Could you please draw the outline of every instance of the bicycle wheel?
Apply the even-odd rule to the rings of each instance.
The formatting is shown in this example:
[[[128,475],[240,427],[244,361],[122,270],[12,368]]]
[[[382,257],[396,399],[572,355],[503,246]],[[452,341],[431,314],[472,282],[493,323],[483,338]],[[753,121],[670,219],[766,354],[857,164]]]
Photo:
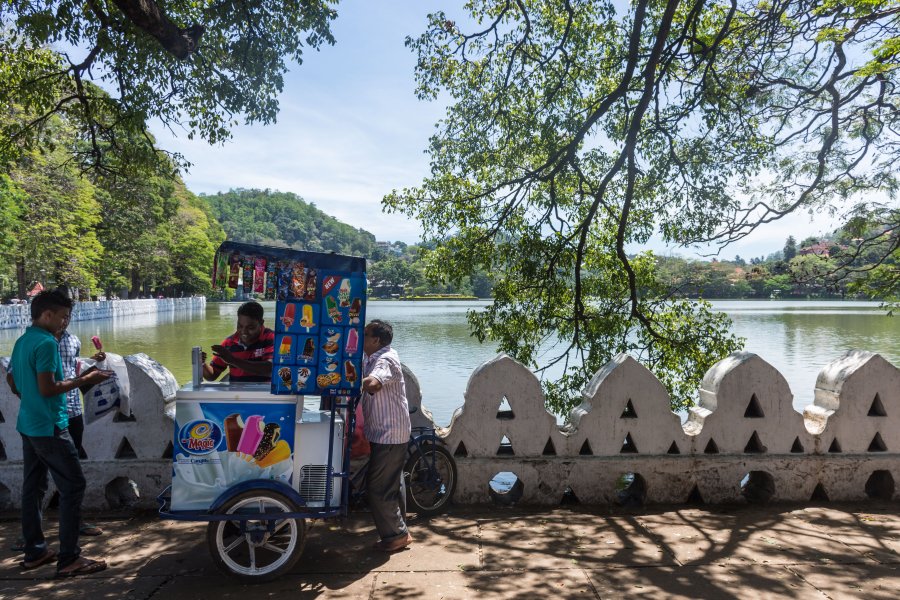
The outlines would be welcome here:
[[[407,499],[407,508],[421,515],[432,515],[445,511],[452,498],[456,486],[457,472],[455,461],[450,453],[443,447],[431,444],[426,444],[421,446],[421,451],[414,449],[404,468]]]
[[[207,540],[215,565],[224,573],[233,575],[245,582],[260,582],[272,580],[289,571],[296,563],[302,553],[306,537],[305,519],[286,518],[278,520],[246,520],[243,527],[240,520],[216,521],[210,522],[207,529]],[[226,503],[220,511],[225,514],[239,514],[244,517],[262,514],[268,516],[280,513],[298,512],[293,502],[281,494],[266,490],[244,492]]]

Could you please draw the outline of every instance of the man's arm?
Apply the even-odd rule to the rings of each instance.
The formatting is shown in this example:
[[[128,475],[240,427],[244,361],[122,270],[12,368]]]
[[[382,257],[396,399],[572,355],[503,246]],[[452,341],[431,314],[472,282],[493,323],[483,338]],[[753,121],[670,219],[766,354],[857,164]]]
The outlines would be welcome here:
[[[12,373],[8,371],[6,378],[8,384],[14,395],[21,396],[15,385]]]
[[[42,396],[49,397],[65,393],[71,390],[87,385],[95,385],[107,379],[111,376],[110,372],[95,370],[78,377],[61,381],[55,381],[55,373],[51,372],[41,372],[37,373],[37,380],[39,392]]]
[[[222,346],[213,346],[212,348],[215,354],[228,365],[256,375],[270,375],[272,371],[273,365],[272,361],[250,361],[236,357],[226,348]]]

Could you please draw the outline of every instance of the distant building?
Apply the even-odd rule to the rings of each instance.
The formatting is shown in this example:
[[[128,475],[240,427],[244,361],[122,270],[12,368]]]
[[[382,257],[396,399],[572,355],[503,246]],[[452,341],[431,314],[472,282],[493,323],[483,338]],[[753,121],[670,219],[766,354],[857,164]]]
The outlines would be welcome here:
[[[403,247],[394,242],[386,241],[375,241],[376,248],[386,253],[393,254],[399,256],[403,255]]]
[[[831,249],[837,247],[841,249],[841,250],[846,249],[846,246],[837,244],[833,242],[818,242],[816,244],[802,248],[798,252],[799,255],[806,255],[813,254],[825,258],[829,258]]]

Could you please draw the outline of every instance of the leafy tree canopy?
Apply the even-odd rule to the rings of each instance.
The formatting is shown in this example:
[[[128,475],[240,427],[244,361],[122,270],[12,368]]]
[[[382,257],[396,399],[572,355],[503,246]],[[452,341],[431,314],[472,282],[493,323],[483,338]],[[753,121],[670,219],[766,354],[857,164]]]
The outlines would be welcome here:
[[[324,43],[334,43],[329,25],[335,14],[328,0],[265,0],[250,2],[123,0],[54,1],[6,0],[0,4],[0,105],[21,107],[33,118],[8,124],[0,131],[0,159],[5,163],[39,138],[41,127],[52,114],[64,114],[77,129],[82,146],[76,156],[83,168],[117,172],[131,161],[166,168],[170,162],[160,159],[144,123],[157,118],[166,126],[215,143],[227,138],[231,127],[241,118],[248,123],[274,123],[288,61],[301,61],[304,48],[318,48]],[[173,156],[178,164],[184,157]]]
[[[417,217],[436,246],[430,261],[430,276],[457,280],[480,268],[497,276],[494,304],[486,311],[469,315],[476,335],[496,338],[503,350],[537,369],[537,350],[548,341],[562,342],[565,376],[545,385],[551,406],[561,410],[573,403],[586,378],[617,352],[631,352],[644,360],[669,388],[677,405],[687,404],[706,368],[742,343],[729,334],[729,321],[702,303],[673,299],[658,277],[655,259],[641,247],[655,234],[672,244],[727,244],[743,238],[758,227],[798,210],[868,211],[871,197],[893,199],[900,148],[897,136],[900,107],[896,86],[900,49],[900,7],[895,0],[778,0],[772,1],[638,0],[626,6],[607,0],[478,0],[468,3],[464,25],[439,12],[431,16],[427,32],[407,43],[418,55],[418,94],[426,100],[446,93],[453,101],[430,144],[431,174],[418,188],[396,191],[385,199],[385,207]]]
[[[345,254],[370,256],[375,246],[375,236],[362,229],[357,229],[328,215],[293,193],[268,190],[236,189],[225,193],[203,196],[208,203],[212,212],[221,224],[228,238],[235,241],[271,245],[281,245],[311,251],[332,251]]]

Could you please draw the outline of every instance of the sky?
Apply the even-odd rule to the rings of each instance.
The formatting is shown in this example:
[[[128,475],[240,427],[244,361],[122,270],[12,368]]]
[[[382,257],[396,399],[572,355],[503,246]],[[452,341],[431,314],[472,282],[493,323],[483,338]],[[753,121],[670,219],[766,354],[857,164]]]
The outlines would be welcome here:
[[[440,102],[422,102],[415,97],[414,54],[403,45],[406,35],[417,36],[425,29],[427,14],[444,8],[451,19],[460,14],[461,2],[426,0],[342,0],[337,6],[338,16],[331,26],[337,43],[317,51],[305,51],[303,65],[293,65],[285,80],[277,124],[235,127],[232,139],[215,147],[200,139],[189,140],[183,131],[176,136],[161,126],[150,126],[162,148],[182,154],[192,165],[183,178],[192,192],[210,194],[235,188],[257,188],[293,192],[339,220],[372,232],[378,240],[417,243],[422,230],[418,223],[402,215],[382,213],[381,199],[393,190],[418,185],[428,174],[428,158],[423,152],[446,106]],[[833,222],[801,213],[773,223],[723,250],[719,258],[764,256],[781,249],[790,234],[798,239],[832,230]],[[667,247],[655,238],[646,246],[660,253],[704,257],[716,249]]]

